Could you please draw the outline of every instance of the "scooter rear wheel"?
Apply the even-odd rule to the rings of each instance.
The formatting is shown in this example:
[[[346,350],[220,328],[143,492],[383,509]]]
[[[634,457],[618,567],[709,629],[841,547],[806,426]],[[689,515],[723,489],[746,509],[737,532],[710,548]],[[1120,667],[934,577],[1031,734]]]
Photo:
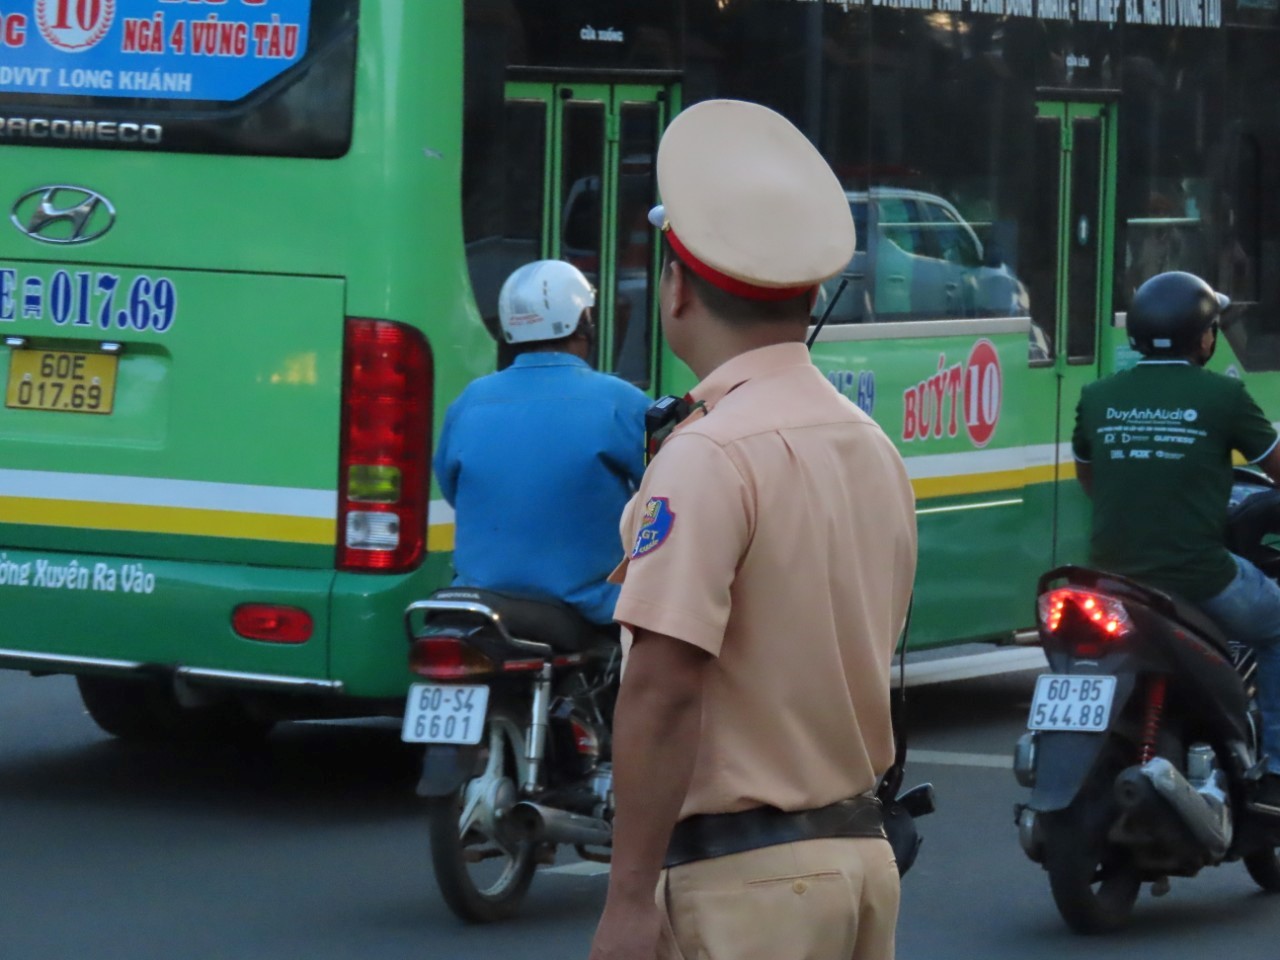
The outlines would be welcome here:
[[[1251,853],[1243,857],[1244,864],[1250,876],[1262,890],[1273,893],[1280,892],[1280,858],[1277,854],[1276,848],[1268,848]]]
[[[1140,877],[1121,851],[1106,845],[1106,821],[1090,823],[1075,811],[1068,810],[1047,815],[1043,825],[1045,842],[1045,863],[1055,904],[1063,918],[1074,931],[1084,934],[1106,933],[1122,928],[1128,921],[1141,886]]]

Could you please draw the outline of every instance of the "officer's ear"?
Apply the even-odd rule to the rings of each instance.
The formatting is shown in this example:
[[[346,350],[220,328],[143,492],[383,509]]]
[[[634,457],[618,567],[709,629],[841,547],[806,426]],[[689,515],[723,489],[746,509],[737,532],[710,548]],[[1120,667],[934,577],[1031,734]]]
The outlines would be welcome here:
[[[663,281],[667,288],[666,292],[669,315],[674,318],[679,318],[686,313],[692,300],[696,295],[696,288],[691,282],[685,265],[673,256],[668,256],[663,271]]]

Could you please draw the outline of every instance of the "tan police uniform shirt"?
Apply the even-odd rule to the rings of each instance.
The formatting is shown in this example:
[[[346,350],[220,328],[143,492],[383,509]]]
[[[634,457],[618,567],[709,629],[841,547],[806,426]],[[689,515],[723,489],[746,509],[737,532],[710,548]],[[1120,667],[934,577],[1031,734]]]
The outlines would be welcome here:
[[[614,577],[625,577],[614,617],[628,629],[642,628],[693,644],[716,657],[706,673],[702,726],[694,775],[680,816],[738,811],[768,804],[786,810],[810,809],[864,793],[892,763],[894,751],[889,719],[890,669],[910,595],[916,560],[914,498],[902,460],[878,425],[834,388],[811,362],[803,343],[762,347],[726,361],[692,391],[708,412],[689,418],[670,436],[650,466],[621,523],[627,559]]]

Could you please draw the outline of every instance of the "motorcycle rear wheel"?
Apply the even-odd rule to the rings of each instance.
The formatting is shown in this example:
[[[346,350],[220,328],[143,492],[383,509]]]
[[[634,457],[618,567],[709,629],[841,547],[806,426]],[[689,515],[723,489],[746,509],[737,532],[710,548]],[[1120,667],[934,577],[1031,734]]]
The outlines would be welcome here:
[[[457,917],[469,923],[489,923],[513,917],[527,893],[537,866],[535,845],[508,837],[502,827],[503,815],[516,798],[515,784],[519,782],[517,759],[521,755],[512,733],[515,725],[502,717],[490,716],[485,735],[489,744],[489,758],[484,771],[449,796],[431,800],[427,812],[433,870],[443,899]]]
[[[1270,893],[1280,892],[1280,858],[1277,854],[1277,848],[1267,848],[1245,855],[1243,861],[1247,871],[1256,884],[1263,890]]]
[[[1094,934],[1116,931],[1127,924],[1141,886],[1141,880],[1135,869],[1125,861],[1122,852],[1108,847],[1106,840],[1106,822],[1088,824],[1077,812],[1069,810],[1047,815],[1044,825],[1045,863],[1055,904],[1066,923],[1077,933]]]

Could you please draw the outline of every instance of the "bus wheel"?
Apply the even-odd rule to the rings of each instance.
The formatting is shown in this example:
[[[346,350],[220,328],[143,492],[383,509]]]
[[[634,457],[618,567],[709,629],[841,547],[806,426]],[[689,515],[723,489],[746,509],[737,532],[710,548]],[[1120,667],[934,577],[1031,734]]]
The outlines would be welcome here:
[[[535,844],[510,837],[504,827],[504,813],[516,801],[517,740],[513,738],[514,722],[492,712],[486,726],[489,759],[483,772],[446,797],[432,798],[427,809],[433,869],[443,900],[458,917],[470,923],[489,923],[513,916],[530,886],[537,864]]]
[[[251,716],[237,701],[228,700],[201,707],[191,708],[180,705],[168,682],[145,678],[78,676],[77,683],[83,704],[92,719],[104,731],[122,740],[156,742],[217,742],[247,745],[262,741],[273,725],[270,721]]]
[[[160,737],[159,720],[152,706],[148,682],[91,676],[77,676],[76,680],[82,701],[91,718],[103,731],[123,740],[148,740]]]

